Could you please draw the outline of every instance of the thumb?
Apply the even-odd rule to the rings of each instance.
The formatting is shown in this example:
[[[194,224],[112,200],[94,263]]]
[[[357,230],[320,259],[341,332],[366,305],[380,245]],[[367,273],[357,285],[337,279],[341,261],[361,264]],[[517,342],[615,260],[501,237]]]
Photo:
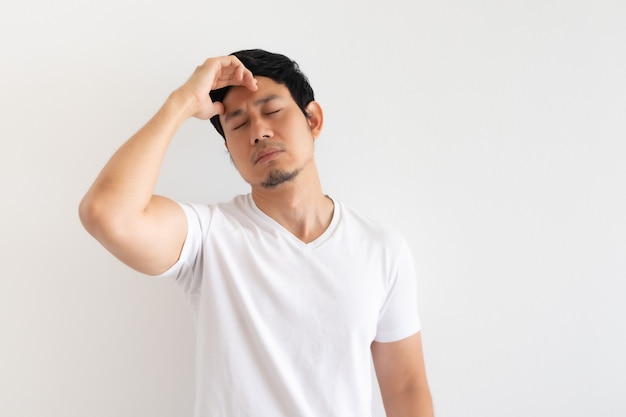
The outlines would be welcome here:
[[[225,110],[223,104],[220,102],[213,102],[212,105],[212,111],[213,115],[209,117],[212,117],[216,115],[221,115],[223,114]]]
[[[220,102],[212,102],[208,101],[194,116],[195,117],[202,120],[206,120],[211,118],[217,115],[222,115],[224,112],[224,105]]]

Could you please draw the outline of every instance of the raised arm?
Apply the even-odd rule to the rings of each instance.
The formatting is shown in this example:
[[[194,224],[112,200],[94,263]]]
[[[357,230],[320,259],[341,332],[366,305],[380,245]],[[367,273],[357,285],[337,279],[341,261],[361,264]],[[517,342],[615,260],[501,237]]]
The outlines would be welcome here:
[[[257,88],[253,76],[236,57],[229,56],[208,59],[198,67],[186,83],[172,93],[154,116],[136,133],[117,150],[104,167],[80,203],[79,214],[83,226],[109,251],[127,265],[143,273],[154,275],[162,273],[177,261],[186,236],[187,226],[185,215],[181,208],[172,200],[153,194],[163,159],[170,142],[183,122],[192,116],[205,120],[224,111],[222,104],[210,102],[209,91],[229,85],[243,85],[253,90]]]

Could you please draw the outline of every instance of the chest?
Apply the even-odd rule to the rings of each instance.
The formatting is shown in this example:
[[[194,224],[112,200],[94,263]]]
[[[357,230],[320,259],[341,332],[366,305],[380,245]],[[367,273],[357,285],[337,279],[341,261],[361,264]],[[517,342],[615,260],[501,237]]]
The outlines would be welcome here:
[[[228,243],[209,242],[205,256],[202,288],[203,308],[217,318],[230,317],[230,322],[237,326],[247,328],[265,328],[295,337],[320,337],[347,338],[358,337],[369,341],[375,336],[379,313],[386,294],[386,282],[390,271],[382,255],[347,245],[329,244],[313,249],[292,244],[279,239],[249,239],[241,236]]]

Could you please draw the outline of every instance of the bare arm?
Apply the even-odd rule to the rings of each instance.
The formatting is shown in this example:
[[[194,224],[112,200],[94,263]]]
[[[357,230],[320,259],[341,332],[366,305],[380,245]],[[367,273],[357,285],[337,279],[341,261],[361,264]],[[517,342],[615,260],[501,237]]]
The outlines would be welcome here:
[[[387,417],[433,417],[433,408],[431,396],[426,376],[420,332],[414,335],[396,342],[385,343],[373,342],[371,348],[374,365]]]
[[[190,117],[206,119],[223,112],[222,103],[211,103],[209,91],[229,85],[244,85],[251,89],[256,90],[256,83],[251,73],[234,57],[209,58],[199,67],[185,84],[171,94],[152,119],[119,148],[104,167],[80,203],[79,214],[84,227],[108,250],[126,264],[143,273],[154,275],[164,272],[178,260],[186,235],[187,227],[184,211],[170,199],[153,194],[166,150],[179,127]]]

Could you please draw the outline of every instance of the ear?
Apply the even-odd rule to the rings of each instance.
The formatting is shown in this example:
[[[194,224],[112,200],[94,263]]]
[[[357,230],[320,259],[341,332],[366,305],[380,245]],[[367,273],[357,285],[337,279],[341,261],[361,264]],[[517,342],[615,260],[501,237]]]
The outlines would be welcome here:
[[[307,121],[308,121],[313,138],[316,139],[321,133],[323,125],[323,112],[321,107],[319,103],[315,101],[311,101],[306,107],[306,111],[308,115]]]
[[[225,138],[224,139],[224,145],[227,151],[229,151],[228,143],[227,142]]]

